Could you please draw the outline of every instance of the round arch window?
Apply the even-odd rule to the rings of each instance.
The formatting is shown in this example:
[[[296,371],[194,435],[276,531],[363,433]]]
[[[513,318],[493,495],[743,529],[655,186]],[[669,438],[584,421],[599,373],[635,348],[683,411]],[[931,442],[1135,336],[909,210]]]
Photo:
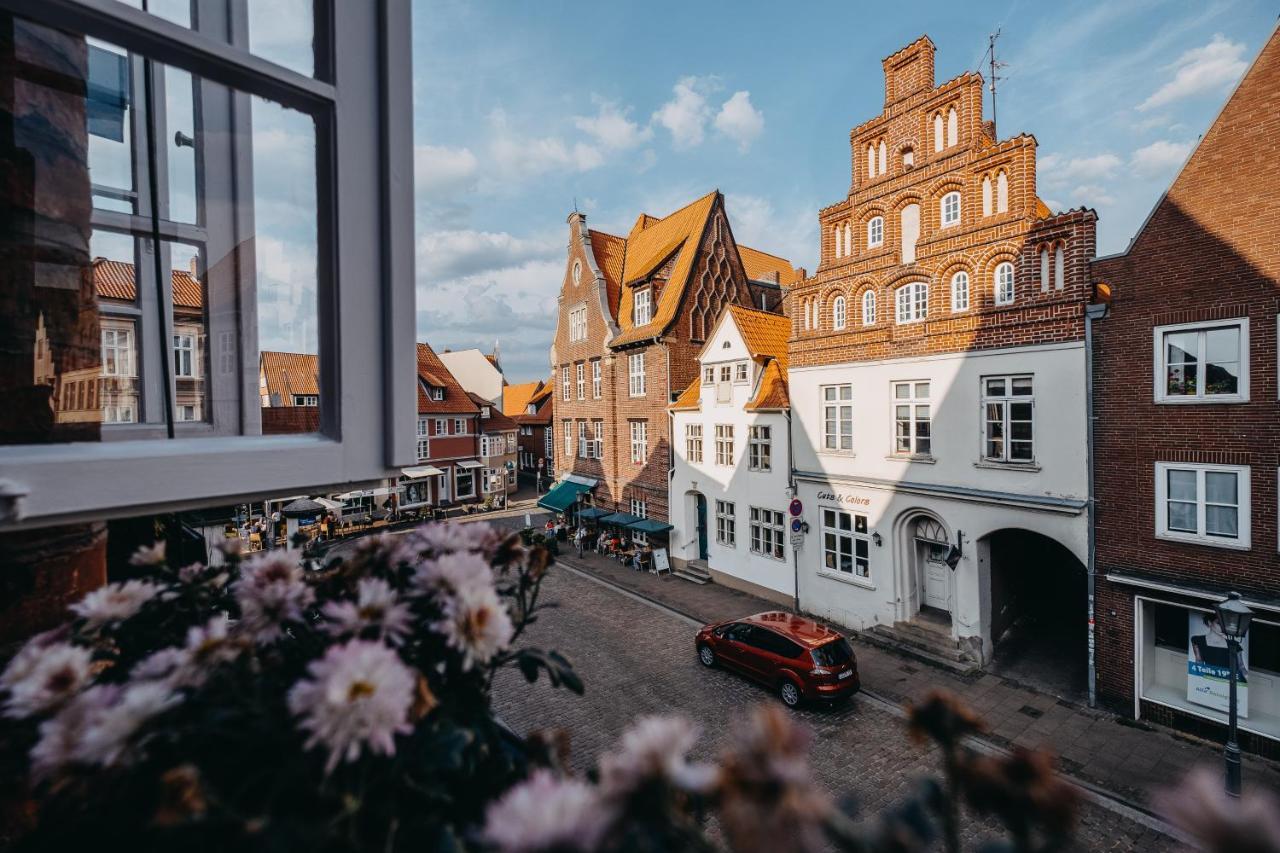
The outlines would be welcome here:
[[[576,260],[575,261],[573,266],[572,275],[573,281],[575,285],[580,284],[581,276],[581,262]]]

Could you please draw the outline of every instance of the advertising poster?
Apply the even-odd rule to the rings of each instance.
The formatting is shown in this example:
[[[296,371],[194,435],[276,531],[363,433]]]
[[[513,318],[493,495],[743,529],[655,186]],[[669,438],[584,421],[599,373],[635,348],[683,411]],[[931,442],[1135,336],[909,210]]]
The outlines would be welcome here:
[[[1207,612],[1189,611],[1189,629],[1187,685],[1187,697],[1190,702],[1209,707],[1224,713],[1229,712],[1229,654],[1226,639],[1218,623],[1216,612]],[[1248,635],[1241,644],[1237,682],[1237,704],[1239,717],[1248,717]]]

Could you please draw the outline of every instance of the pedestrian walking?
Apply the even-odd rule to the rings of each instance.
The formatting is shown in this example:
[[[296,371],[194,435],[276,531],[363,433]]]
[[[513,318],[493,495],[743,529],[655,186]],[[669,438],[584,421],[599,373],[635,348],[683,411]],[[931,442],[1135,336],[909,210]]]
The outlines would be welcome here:
[[[587,532],[584,526],[579,526],[574,538],[577,556],[582,559],[584,553],[584,549],[587,537]]]

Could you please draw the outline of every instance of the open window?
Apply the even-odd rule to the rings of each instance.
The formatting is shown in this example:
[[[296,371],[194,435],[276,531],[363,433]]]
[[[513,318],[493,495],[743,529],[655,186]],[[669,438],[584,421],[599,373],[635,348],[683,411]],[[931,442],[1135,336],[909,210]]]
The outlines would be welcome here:
[[[14,95],[15,124],[0,142],[26,207],[0,231],[5,256],[22,260],[0,269],[0,325],[11,345],[0,358],[0,525],[29,525],[134,514],[377,479],[416,458],[414,362],[409,358],[414,340],[412,151],[409,1],[308,3],[306,18],[279,27],[266,3],[225,0],[162,4],[108,3],[95,0],[42,0],[2,14],[8,32],[5,84]],[[291,405],[319,406],[318,428],[309,433],[269,434],[270,408]]]

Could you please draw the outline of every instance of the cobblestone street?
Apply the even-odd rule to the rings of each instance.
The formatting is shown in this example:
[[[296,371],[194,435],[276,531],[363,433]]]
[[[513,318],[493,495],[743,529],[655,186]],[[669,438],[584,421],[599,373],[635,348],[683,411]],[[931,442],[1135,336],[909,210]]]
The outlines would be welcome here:
[[[730,738],[733,724],[755,703],[779,701],[763,688],[722,670],[704,670],[693,655],[693,621],[568,569],[557,566],[544,585],[546,600],[556,606],[543,612],[525,638],[527,644],[560,651],[568,656],[587,686],[583,697],[550,688],[544,680],[528,686],[514,669],[501,672],[495,685],[495,705],[499,714],[520,734],[536,729],[565,728],[572,733],[572,764],[578,772],[591,767],[600,753],[610,748],[629,721],[643,714],[674,713],[686,715],[702,728],[698,754],[710,757]],[[814,732],[812,761],[821,783],[835,796],[851,795],[870,814],[903,800],[919,777],[938,766],[932,749],[911,744],[897,710],[861,694],[852,701],[834,709],[808,708],[797,713]],[[1153,828],[1153,821],[1124,808],[1109,808],[1090,801],[1083,810],[1079,836],[1079,850],[1174,850],[1177,842]],[[989,829],[970,819],[965,834],[973,841],[991,834]]]

